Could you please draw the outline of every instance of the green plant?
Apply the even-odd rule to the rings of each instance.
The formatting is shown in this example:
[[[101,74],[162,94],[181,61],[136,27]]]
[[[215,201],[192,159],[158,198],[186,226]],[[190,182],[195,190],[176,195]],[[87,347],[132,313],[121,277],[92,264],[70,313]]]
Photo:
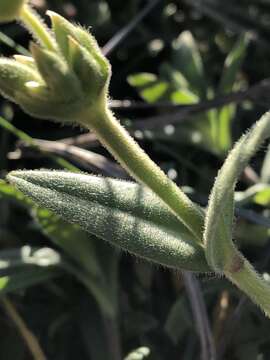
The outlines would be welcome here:
[[[238,74],[246,54],[249,42],[249,35],[245,34],[241,35],[226,58],[217,90],[213,88],[208,79],[203,63],[203,57],[200,52],[198,44],[192,35],[189,31],[184,31],[172,42],[171,51],[171,59],[167,62],[163,62],[160,66],[158,75],[151,73],[139,73],[128,76],[128,83],[135,88],[143,99],[149,103],[154,103],[158,101],[168,101],[175,105],[189,105],[211,99],[216,96],[227,94],[234,90],[238,90],[241,86],[241,82],[238,78]],[[187,143],[204,149],[219,157],[225,158],[233,143],[232,130],[232,124],[235,117],[237,105],[230,104],[219,109],[213,109],[195,116],[183,123],[174,123],[171,127],[172,131],[166,131],[166,126],[161,127],[157,124],[155,128],[150,131],[148,130],[143,133],[144,137],[155,140],[166,141],[178,145],[181,138],[181,143]]]
[[[265,139],[270,136],[270,113],[266,114],[235,146],[228,157],[218,175],[210,197],[206,213],[180,190],[142,150],[115,118],[108,107],[108,88],[111,72],[109,63],[103,56],[94,39],[87,31],[70,23],[55,13],[49,12],[52,22],[52,32],[49,32],[30,9],[25,5],[19,17],[36,37],[40,45],[31,45],[32,57],[18,57],[14,60],[0,58],[0,90],[3,95],[17,103],[28,113],[40,118],[70,123],[75,119],[77,123],[94,131],[104,145],[130,174],[143,185],[138,185],[127,182],[63,172],[31,171],[13,171],[7,177],[10,182],[41,206],[49,209],[100,238],[107,240],[119,247],[141,257],[169,267],[204,272],[214,271],[219,274],[223,274],[241,289],[270,316],[270,286],[264,278],[258,275],[246,258],[238,251],[232,240],[234,205],[234,188],[239,176],[250,159]]]

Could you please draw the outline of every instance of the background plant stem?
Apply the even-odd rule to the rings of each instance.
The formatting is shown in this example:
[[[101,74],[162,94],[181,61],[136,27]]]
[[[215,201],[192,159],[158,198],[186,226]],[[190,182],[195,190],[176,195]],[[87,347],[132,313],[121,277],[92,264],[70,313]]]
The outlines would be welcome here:
[[[212,333],[207,313],[206,307],[199,282],[193,274],[188,271],[183,272],[183,277],[186,289],[190,302],[195,323],[200,340],[201,348],[201,360],[216,360],[216,350]]]

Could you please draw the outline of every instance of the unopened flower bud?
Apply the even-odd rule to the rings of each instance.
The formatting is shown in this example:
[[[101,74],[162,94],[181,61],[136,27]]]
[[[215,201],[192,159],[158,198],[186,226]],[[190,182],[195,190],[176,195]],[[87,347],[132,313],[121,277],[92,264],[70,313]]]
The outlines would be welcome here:
[[[88,54],[90,53],[73,38],[69,36],[69,59],[72,68],[76,74],[81,83],[83,89],[86,94],[89,94],[89,100],[92,101],[96,101],[96,100],[106,85],[108,77],[102,72],[99,62],[92,56]]]
[[[110,64],[103,55],[93,36],[79,26],[73,25],[59,15],[49,12],[53,27],[51,36],[56,45],[50,48],[40,45],[32,43],[30,49],[33,57],[15,56],[15,60],[0,59],[0,92],[6,97],[20,105],[26,112],[36,117],[64,122],[80,121],[81,115],[86,111],[94,116],[100,109],[104,110],[107,99],[108,86],[111,74]]]
[[[85,29],[79,26],[76,26],[72,24],[64,18],[57,14],[49,10],[48,14],[51,19],[56,40],[61,52],[80,80],[84,90],[95,103],[102,92],[106,92],[111,75],[111,68],[109,62],[102,53],[94,37]]]
[[[25,93],[26,89],[25,85],[30,82],[40,83],[41,79],[38,73],[28,66],[20,63],[14,60],[4,58],[0,58],[0,93],[5,97],[17,103],[20,103],[19,99],[21,95]]]
[[[43,49],[37,45],[33,43],[31,45],[31,50],[33,57],[35,61],[40,74],[45,82],[48,88],[53,94],[55,98],[59,100],[59,102],[67,102],[67,103],[71,100],[75,101],[77,99],[82,97],[82,93],[81,86],[79,81],[73,72],[69,67],[67,63],[57,54],[48,50]]]

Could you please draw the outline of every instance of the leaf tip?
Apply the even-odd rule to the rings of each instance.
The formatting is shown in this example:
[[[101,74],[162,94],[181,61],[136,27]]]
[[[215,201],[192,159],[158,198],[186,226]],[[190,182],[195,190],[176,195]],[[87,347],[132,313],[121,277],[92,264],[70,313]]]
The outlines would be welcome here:
[[[18,178],[20,181],[20,179],[24,180],[24,177],[25,171],[11,171],[11,172],[7,174],[6,179],[8,182],[9,183],[13,185],[16,185],[17,181],[18,183]]]

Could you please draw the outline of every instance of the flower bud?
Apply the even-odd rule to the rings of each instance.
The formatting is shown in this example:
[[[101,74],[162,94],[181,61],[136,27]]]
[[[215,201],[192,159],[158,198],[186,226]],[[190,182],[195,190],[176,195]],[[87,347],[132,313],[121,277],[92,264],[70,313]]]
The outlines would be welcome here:
[[[87,50],[82,46],[73,38],[69,36],[69,60],[72,68],[76,74],[81,83],[82,87],[86,94],[89,94],[89,101],[95,101],[105,87],[107,82],[107,78],[102,71],[99,64],[94,57],[90,56]]]
[[[20,63],[14,60],[4,58],[0,58],[0,93],[5,97],[19,104],[19,98],[26,90],[25,85],[30,82],[39,84],[41,80],[39,74],[28,66]]]
[[[0,22],[9,22],[18,19],[20,16],[21,11],[23,7],[26,2],[26,0],[1,0],[0,3]]]
[[[104,69],[110,66],[108,62],[102,53],[94,37],[85,29],[79,26],[74,25],[58,14],[49,10],[47,13],[51,19],[53,31],[55,35],[56,40],[64,56],[67,58],[69,53],[69,36],[73,38],[83,46],[100,64]]]
[[[31,52],[35,61],[40,74],[45,82],[48,88],[54,95],[55,99],[59,99],[59,102],[68,102],[73,99],[73,101],[82,96],[81,86],[79,81],[73,72],[68,66],[66,62],[58,55],[48,50],[45,50],[38,46],[33,43],[31,45]]]
[[[86,111],[94,116],[103,107],[107,100],[108,86],[111,74],[110,64],[103,55],[93,36],[81,27],[73,25],[57,14],[49,12],[53,27],[52,35],[57,45],[51,49],[31,43],[30,49],[33,57],[15,56],[15,60],[1,59],[0,64],[0,93],[17,103],[28,113],[36,117],[64,122],[80,121],[81,115]]]
[[[24,63],[6,58],[0,58],[0,91],[1,95],[18,104],[23,108],[23,110],[33,116],[45,119],[59,120],[61,119],[69,122],[74,120],[74,114],[78,113],[82,103],[76,101],[66,100],[62,94],[63,88],[62,88],[60,93],[50,87],[45,83],[37,69]],[[73,89],[65,88],[66,92],[67,93]]]
[[[56,40],[61,52],[80,80],[83,88],[95,102],[98,97],[104,88],[106,92],[111,75],[111,70],[109,62],[102,53],[94,37],[86,30],[79,26],[75,26],[59,15],[49,10],[48,14],[51,19]]]

